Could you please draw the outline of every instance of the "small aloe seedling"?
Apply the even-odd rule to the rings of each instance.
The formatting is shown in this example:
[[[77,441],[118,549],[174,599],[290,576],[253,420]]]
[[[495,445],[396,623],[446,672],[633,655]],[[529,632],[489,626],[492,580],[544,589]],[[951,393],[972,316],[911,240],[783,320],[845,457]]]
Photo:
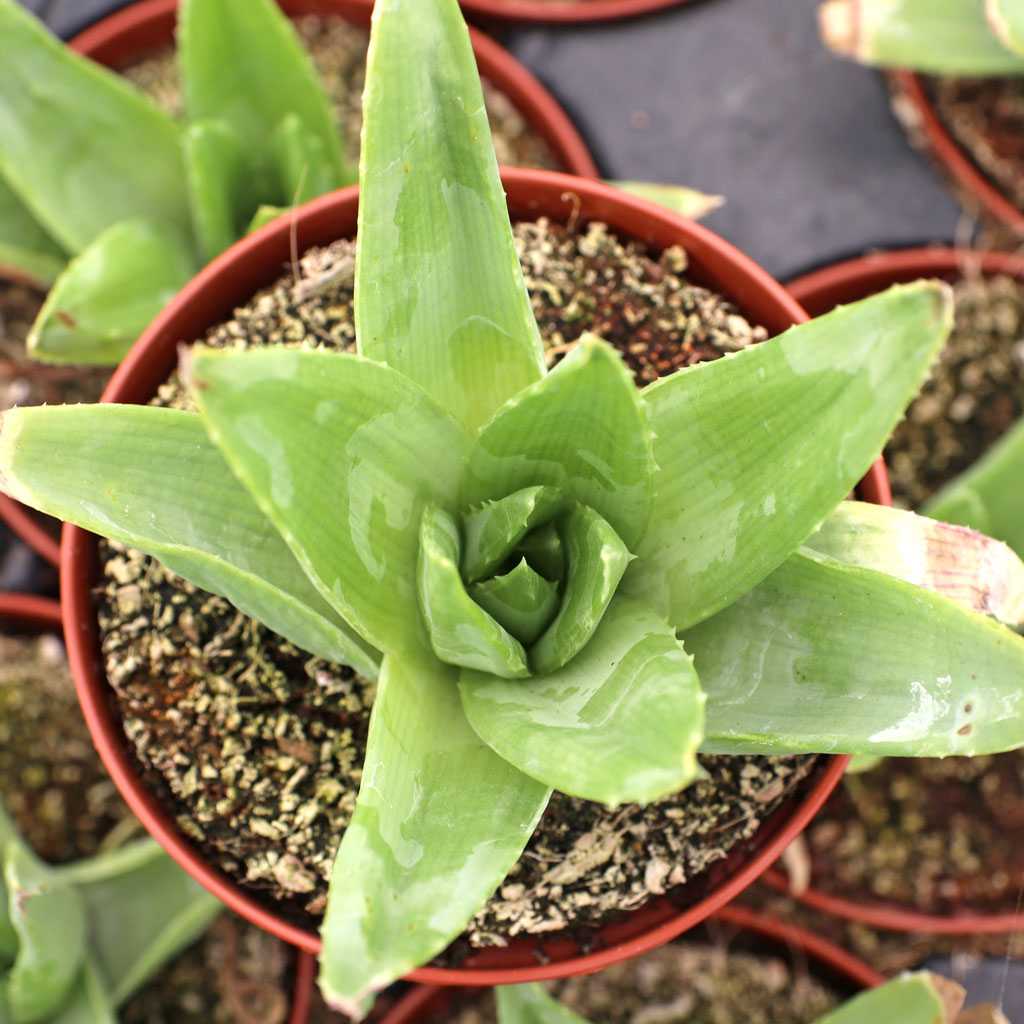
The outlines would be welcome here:
[[[355,301],[359,354],[272,348],[237,353],[194,347],[183,365],[199,413],[118,405],[12,410],[0,423],[0,483],[18,499],[148,552],[198,585],[223,595],[305,649],[379,678],[360,792],[335,862],[322,934],[321,987],[332,1004],[358,1015],[379,988],[440,952],[464,927],[521,855],[553,789],[610,805],[654,800],[680,790],[701,774],[695,754],[827,751],[940,755],[1009,749],[1024,744],[1024,640],[990,616],[903,580],[931,558],[927,519],[880,510],[866,527],[858,504],[842,501],[871,464],[949,332],[951,299],[944,284],[901,286],[726,358],[687,369],[639,391],[611,346],[591,335],[549,373],[515,250],[468,37],[455,0],[377,0],[367,76]],[[1009,617],[1019,610],[995,586],[1017,593],[1024,567],[1003,545],[959,532],[958,575],[966,577],[974,607]]]
[[[990,1004],[975,1007],[961,1015],[967,995],[961,986],[941,976],[924,970],[894,978],[875,988],[861,993],[816,1020],[813,1024],[861,1024],[873,1020],[895,1024],[967,1024],[968,1018],[972,1024],[1008,1024],[1004,1015]],[[559,1002],[537,984],[498,987],[495,991],[498,1024],[590,1024],[587,1020]]]
[[[117,1010],[157,969],[199,937],[222,907],[219,902],[193,881],[150,839],[137,841],[120,849],[62,866],[49,866],[38,859],[17,832],[5,809],[0,810],[0,1020],[17,1024],[115,1024]]]
[[[875,66],[908,68],[926,73],[964,75],[1024,75],[1024,2],[1020,0],[826,0],[819,9],[819,25],[823,41],[838,54]]]

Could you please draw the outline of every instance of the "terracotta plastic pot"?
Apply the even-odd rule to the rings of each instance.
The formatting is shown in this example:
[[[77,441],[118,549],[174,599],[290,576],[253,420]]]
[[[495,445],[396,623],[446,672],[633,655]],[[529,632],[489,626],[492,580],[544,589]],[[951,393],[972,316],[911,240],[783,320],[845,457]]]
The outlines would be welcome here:
[[[497,22],[579,24],[600,21],[616,20],[639,16],[680,5],[688,0],[585,0],[574,2],[567,0],[548,2],[544,0],[460,0],[460,4],[468,17]]]
[[[1024,214],[974,162],[969,155],[952,135],[939,115],[918,75],[909,71],[895,71],[890,73],[895,88],[913,108],[917,116],[917,122],[928,150],[952,179],[973,196],[981,210],[1024,235]]]
[[[18,593],[0,592],[0,626],[28,632],[61,631],[62,627],[61,605],[54,599]]]
[[[1024,282],[1024,257],[1013,254],[941,247],[927,247],[887,252],[877,252],[829,266],[802,276],[788,283],[786,288],[811,316],[822,315],[838,305],[865,298],[895,284],[909,282],[926,276],[952,280],[967,273],[1006,274]],[[911,908],[870,899],[856,899],[828,894],[811,887],[799,894],[790,893],[786,876],[774,868],[764,874],[764,880],[778,891],[789,894],[808,907],[849,920],[892,931],[923,931],[935,934],[954,935],[1012,932],[1024,925],[1024,911],[991,915],[969,914],[950,916],[921,913]]]
[[[731,905],[724,907],[710,918],[708,922],[737,930],[747,938],[754,939],[771,953],[789,957],[798,956],[801,968],[805,960],[813,973],[822,975],[841,989],[844,996],[881,984],[885,978],[867,964],[840,947],[810,932],[772,917],[763,916],[739,906]],[[432,985],[417,985],[404,995],[395,1006],[382,1016],[378,1024],[443,1024],[459,990]],[[468,995],[470,990],[463,990],[462,995]]]
[[[471,29],[470,34],[481,75],[505,94],[531,127],[548,145],[567,172],[586,177],[598,177],[597,167],[584,141],[566,113],[543,85],[505,49],[478,31]],[[74,37],[68,45],[106,66],[115,68],[174,43],[177,0],[139,0],[129,6],[111,14]],[[297,17],[308,14],[338,14],[355,24],[369,27],[374,0],[278,0],[280,6],[289,16]]]
[[[568,933],[477,952],[458,969],[424,967],[412,973],[414,980],[450,984],[500,984],[589,972],[657,946],[706,917],[751,883],[803,828],[840,779],[848,759],[823,757],[799,792],[762,825],[754,837],[685,888],[678,899],[664,898],[599,931],[584,952]],[[358,193],[354,187],[318,199],[289,215],[284,215],[219,256],[171,301],[118,368],[104,396],[105,401],[146,402],[176,365],[179,342],[203,336],[208,328],[228,318],[257,291],[280,276],[295,243],[298,251],[355,234]],[[91,593],[97,570],[97,539],[79,529],[66,525],[62,549],[62,597],[69,655],[88,725],[110,773],[129,804],[149,830],[184,868],[239,914],[311,953],[319,950],[319,937],[311,930],[298,927],[205,861],[141,780],[139,765],[127,746],[102,668]],[[540,171],[503,169],[503,179],[513,219],[532,219],[545,215],[558,222],[600,220],[621,235],[648,243],[656,252],[679,243],[687,249],[692,280],[726,294],[752,320],[774,334],[806,318],[800,307],[760,268],[708,230],[656,206],[593,181]],[[877,488],[869,480],[864,491],[877,500]]]

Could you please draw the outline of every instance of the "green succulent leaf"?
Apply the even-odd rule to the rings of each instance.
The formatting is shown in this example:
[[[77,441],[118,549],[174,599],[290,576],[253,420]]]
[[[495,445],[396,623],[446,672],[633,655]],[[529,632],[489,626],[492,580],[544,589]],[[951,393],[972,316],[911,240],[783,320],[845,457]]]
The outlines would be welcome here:
[[[965,525],[1009,544],[1020,556],[1024,557],[1024,481],[1024,418],[1006,434],[972,467],[952,481],[921,508],[923,514],[948,522]]]
[[[368,59],[360,174],[361,187],[355,305],[360,353],[386,363],[415,380],[469,429],[475,429],[508,399],[543,375],[542,346],[515,250],[472,49],[457,5],[449,0],[419,0],[414,4],[389,1],[375,5],[373,42]],[[386,84],[401,81],[401,90]]]
[[[586,645],[597,628],[632,557],[614,529],[594,509],[575,503],[558,521],[559,532],[565,552],[566,574],[560,608],[553,620],[527,652],[532,673],[543,674],[561,668]]]
[[[185,190],[179,125],[118,76],[74,53],[12,0],[0,0],[0,172],[46,231],[70,252],[82,251],[97,234],[119,221],[142,216],[176,231],[184,247],[189,244],[189,202]]]
[[[245,234],[249,234],[255,231],[269,223],[283,213],[288,212],[288,208],[284,207],[265,204],[259,206],[245,230]]]
[[[951,300],[946,285],[920,282],[898,287],[789,330],[776,338],[714,362],[702,363],[652,384],[641,393],[649,410],[657,467],[651,522],[622,585],[624,591],[654,606],[679,629],[689,627],[729,604],[765,577],[811,534],[867,470],[925,376],[951,325]]]
[[[1024,639],[993,620],[944,597],[879,572],[849,566],[803,548],[742,599],[682,635],[708,697],[705,752],[730,754],[818,752],[891,754],[906,756],[970,755],[1008,750],[1024,744],[1021,680],[1024,676]]]
[[[459,573],[460,541],[458,524],[453,517],[432,503],[424,510],[420,531],[420,546],[417,577],[420,603],[434,653],[446,663],[478,669],[507,678],[520,678],[528,674],[526,655],[521,643],[468,595]]]
[[[3,868],[8,897],[8,913],[18,937],[18,954],[8,976],[8,1000],[14,1024],[25,1024],[46,1019],[60,1008],[71,992],[82,967],[86,952],[86,919],[82,901],[74,889],[55,881],[52,871],[36,859],[22,842],[15,840],[8,844],[4,853]]]
[[[17,934],[12,924],[8,910],[8,894],[2,871],[0,871],[0,977],[3,977],[3,969],[13,963],[17,952],[18,943]],[[14,824],[2,802],[0,802],[0,862],[9,843],[18,836]],[[3,998],[0,998],[0,1012],[2,1014]]]
[[[648,182],[618,180],[607,183],[640,198],[654,202],[679,215],[697,220],[721,206],[725,201],[725,197],[718,195],[709,195],[688,187]]]
[[[470,597],[525,644],[530,645],[541,635],[557,613],[559,602],[559,589],[557,583],[545,578],[533,569],[524,556],[517,565],[507,573],[473,584],[469,589]]]
[[[82,966],[82,970],[69,996],[55,1015],[46,1018],[46,1024],[117,1024],[116,1005],[107,992],[97,969],[91,959],[87,959]]]
[[[257,202],[243,141],[225,122],[207,120],[188,125],[183,142],[193,219],[201,252],[207,262],[230,246],[240,235],[253,214]]]
[[[529,533],[549,522],[564,505],[564,499],[558,488],[539,485],[521,489],[496,500],[486,502],[468,511],[463,518],[463,548],[461,570],[467,582],[471,584],[491,576],[520,546]],[[548,568],[557,568],[557,572],[545,574],[552,578],[560,577],[562,565],[547,548],[554,542],[560,550],[560,542],[555,531],[553,541],[549,539],[541,548],[541,558],[546,551]]]
[[[1024,4],[1019,0],[985,0],[985,15],[989,25],[1000,42],[1005,47],[1021,59],[1020,71],[1024,71]]]
[[[179,411],[135,406],[82,406],[16,409],[0,414],[0,486],[26,504],[147,552],[196,585],[227,597],[232,603],[307,650],[328,659],[348,664],[373,679],[379,657],[316,591],[282,539],[230,471],[196,415]]]
[[[282,119],[272,134],[271,143],[278,180],[276,194],[281,202],[296,206],[350,183],[339,176],[320,136],[309,128],[296,113],[291,112]]]
[[[21,200],[0,176],[0,267],[19,271],[42,284],[50,284],[55,280],[67,262],[67,256],[63,250],[38,223]]]
[[[846,774],[853,775],[864,773],[873,769],[884,760],[884,755],[865,754],[860,755],[852,755],[850,760],[847,765]]]
[[[816,533],[807,539],[806,546],[845,563],[879,571],[942,594],[1013,627],[1024,623],[1024,563],[1007,545],[964,527],[950,525],[900,510],[857,502],[843,502]]]
[[[860,1024],[872,1020],[910,1024],[952,1024],[964,1000],[964,990],[947,979],[922,971],[892,979],[875,988],[864,991],[817,1020],[816,1024]],[[951,1005],[949,993],[951,989],[957,992],[955,1005]]]
[[[175,233],[159,225],[138,219],[120,222],[103,231],[71,261],[52,286],[28,338],[28,350],[39,360],[107,365],[116,365],[151,321],[196,271],[190,253],[183,250]]]
[[[418,657],[385,658],[371,721],[361,786],[353,818],[344,835],[332,872],[329,900],[322,931],[321,990],[330,1004],[360,1018],[371,995],[442,950],[465,926],[519,858],[546,805],[551,791],[524,775],[495,754],[469,727],[459,702],[455,670],[423,651]]]
[[[182,0],[178,18],[178,50],[185,107],[191,121],[216,120],[228,125],[238,138],[246,140],[246,149],[257,192],[267,200],[286,204],[293,197],[277,192],[278,144],[274,131],[288,115],[294,114],[310,137],[315,137],[336,188],[355,180],[346,164],[330,105],[310,58],[286,16],[271,0],[221,0],[217,4],[198,0]]]
[[[703,697],[692,663],[671,628],[649,609],[629,599],[615,599],[585,649],[562,668],[547,675],[526,680],[505,680],[466,669],[458,680],[465,712],[471,726],[496,752],[525,773],[565,793],[614,806],[624,802],[649,802],[681,789],[700,774],[695,755],[703,732]]]
[[[553,485],[560,494],[591,507],[607,521],[632,550],[642,536],[651,511],[651,482],[655,467],[651,453],[651,435],[645,410],[630,374],[613,348],[594,335],[585,335],[575,349],[550,374],[509,401],[481,430],[470,453],[462,490],[465,504],[478,503],[538,484]]]
[[[199,938],[224,906],[175,864],[154,840],[146,838],[119,849],[54,871],[59,880],[73,885],[83,901],[89,922],[89,948],[91,957],[115,1006],[124,1002],[164,964]]]
[[[460,426],[412,381],[384,365],[337,352],[269,349],[230,353],[195,348],[188,364],[192,391],[212,437],[267,517],[275,524],[320,592],[374,646],[391,653],[427,643],[417,599],[418,528],[425,505],[432,501],[444,508],[451,508],[469,441]]]
[[[546,992],[539,983],[507,985],[496,986],[494,990],[497,1008],[498,1024],[589,1024],[585,1019],[572,1011]]]
[[[980,75],[1018,74],[1024,72],[1024,59],[1002,44],[986,14],[986,0],[829,0],[820,7],[819,20],[824,41],[838,53],[870,65],[903,68],[934,74]]]

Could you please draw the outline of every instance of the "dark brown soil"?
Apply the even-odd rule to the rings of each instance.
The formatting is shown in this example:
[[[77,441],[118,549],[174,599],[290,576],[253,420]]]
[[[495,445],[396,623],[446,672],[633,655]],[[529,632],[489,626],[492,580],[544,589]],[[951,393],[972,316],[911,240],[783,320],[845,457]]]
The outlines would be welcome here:
[[[114,847],[141,830],[102,766],[80,712],[62,641],[51,632],[36,636],[0,635],[0,793],[21,833],[37,853],[50,863],[63,863]]]
[[[365,61],[369,33],[337,16],[307,14],[294,22],[328,91],[350,164],[356,167],[362,121],[361,99],[365,75]],[[498,160],[502,164],[558,170],[564,170],[546,142],[530,129],[523,116],[504,93],[485,82],[484,93]],[[165,109],[176,114],[182,114],[180,87],[174,51],[169,48],[121,69],[123,75],[148,94]]]
[[[279,940],[226,912],[215,921],[200,940],[164,968],[135,996],[122,1007],[119,1014],[120,1024],[285,1024],[291,1007],[293,992],[295,951]]]
[[[182,584],[146,558],[114,549],[106,561],[105,599],[101,614],[105,657],[133,745],[173,797],[180,823],[221,865],[254,887],[314,916],[321,911],[333,852],[355,801],[372,687],[351,673],[309,658],[241,616],[223,601]],[[612,907],[632,908],[698,874],[753,831],[809,768],[813,758],[708,758],[715,786],[701,783],[643,813],[635,806],[612,812],[563,797],[554,800],[526,855],[470,930],[473,941],[486,944],[522,930],[547,931],[591,919]],[[576,234],[546,225],[519,225],[516,233],[534,305],[554,362],[589,328],[619,343],[642,381],[694,361],[742,347],[764,337],[725,302],[679,279],[686,255],[674,249],[655,260],[613,238],[598,224]],[[220,345],[279,343],[352,347],[350,243],[306,254],[298,283],[289,274],[206,339]],[[181,392],[172,381],[161,394],[164,403],[181,403]]]
[[[98,399],[110,375],[110,370],[42,364],[27,358],[25,345],[30,329],[42,305],[44,297],[39,290],[0,279],[0,411],[11,407],[72,402],[93,402]]]
[[[912,403],[884,452],[896,504],[915,509],[938,489],[977,460],[1024,412],[1024,284],[1006,276],[984,277],[968,268],[966,276],[955,284],[955,323],[953,332],[919,397]]]

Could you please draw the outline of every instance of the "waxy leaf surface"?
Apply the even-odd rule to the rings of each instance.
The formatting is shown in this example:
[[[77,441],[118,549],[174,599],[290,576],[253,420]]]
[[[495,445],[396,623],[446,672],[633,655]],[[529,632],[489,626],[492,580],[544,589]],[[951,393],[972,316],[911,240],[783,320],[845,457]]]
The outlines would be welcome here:
[[[804,546],[842,562],[879,571],[939,593],[1012,626],[1024,623],[1024,563],[1006,544],[962,526],[952,525],[900,510],[858,502],[842,502]]]
[[[293,111],[286,115],[274,130],[271,141],[277,180],[276,196],[281,203],[296,206],[350,183],[339,176],[320,135],[310,129]]]
[[[944,597],[881,573],[842,564],[802,548],[742,600],[681,635],[707,695],[705,752],[742,754],[799,752],[872,753],[912,756],[972,755],[1012,749],[1024,743],[1024,639],[1007,628]]]
[[[248,165],[243,142],[226,123],[208,120],[189,125],[185,132],[183,144],[193,218],[200,250],[207,262],[232,244],[241,234],[253,215],[257,202],[250,169]]]
[[[459,528],[455,520],[436,505],[429,505],[424,512],[421,525],[417,580],[420,605],[435,654],[446,663],[474,668],[509,678],[520,678],[528,674],[526,655],[522,645],[468,595],[459,572],[460,548]]]
[[[81,251],[100,232],[121,220],[142,216],[175,229],[185,246],[190,238],[188,198],[185,189],[179,125],[118,76],[74,53],[12,0],[0,0],[0,172],[39,222],[69,252]]]
[[[1020,556],[1024,557],[1024,439],[1024,419],[1022,419],[987,452],[985,456],[929,500],[921,509],[924,514],[944,521],[968,526],[1009,544]]]
[[[47,1018],[47,1024],[117,1024],[118,1020],[115,1003],[104,987],[98,971],[91,959],[87,959],[72,991],[58,1012],[51,1018]]]
[[[174,233],[159,225],[137,219],[120,222],[102,232],[68,264],[51,289],[28,338],[28,348],[36,358],[48,361],[116,365],[151,321],[196,271],[190,252],[184,251]]]
[[[613,527],[631,551],[642,536],[651,511],[651,483],[655,468],[651,453],[651,435],[644,408],[630,374],[613,348],[594,335],[585,335],[573,352],[542,380],[509,401],[481,430],[470,454],[462,491],[464,503],[498,500],[515,491],[537,485],[552,485],[563,495],[591,507]]]
[[[963,1003],[963,989],[946,979],[926,972],[919,972],[892,979],[877,987],[860,993],[820,1019],[815,1024],[864,1024],[869,1021],[888,1022],[903,1024],[954,1024],[959,1008]],[[955,1004],[950,1006],[950,988],[960,990]]]
[[[338,187],[353,182],[354,176],[345,165],[338,133],[328,100],[310,58],[284,13],[270,0],[183,0],[179,8],[178,47],[184,102],[190,121],[220,120],[244,141],[257,189],[268,201],[289,202],[291,197],[274,194],[278,161],[273,133],[284,117],[294,113],[307,131],[317,138]]]
[[[652,519],[621,589],[654,605],[677,629],[693,625],[742,595],[780,564],[819,525],[869,467],[922,380],[950,327],[950,301],[945,286],[921,282],[899,287],[794,328],[779,337],[714,362],[702,363],[654,383],[641,393],[650,411],[657,471]]]
[[[114,1004],[120,1005],[161,967],[198,938],[224,906],[180,868],[154,841],[148,838],[54,872],[61,881],[73,883],[83,902],[89,922],[89,952]]]
[[[514,245],[471,45],[457,5],[439,0],[419,0],[414,4],[383,0],[374,9],[374,38],[368,61],[360,173],[359,244],[355,300],[358,340],[362,355],[385,362],[417,381],[444,407],[472,430],[486,420],[504,401],[543,375],[542,348]],[[386,86],[401,81],[399,90]]]
[[[1021,63],[1018,72],[1024,71],[1024,4],[1019,0],[985,0],[985,13],[988,23],[1001,43],[1021,59]]]
[[[86,951],[86,920],[83,906],[77,892],[56,882],[50,869],[36,859],[24,844],[16,839],[7,845],[3,859],[4,878],[8,894],[8,913],[18,937],[17,958],[8,975],[9,986],[7,993],[13,1019],[18,1022],[45,1019],[59,1008],[70,992],[81,969]]]
[[[458,934],[518,860],[547,803],[551,790],[527,777],[494,753],[470,728],[460,707],[455,670],[424,653],[400,661],[386,656],[372,715],[361,787],[352,820],[344,835],[332,872],[331,889],[322,932],[321,989],[331,1004],[359,1017],[371,995],[442,950]]]
[[[38,223],[21,200],[0,177],[0,265],[20,271],[43,284],[52,283],[66,264],[67,256],[63,250]]]
[[[461,427],[411,380],[381,364],[335,352],[274,349],[229,353],[196,348],[188,362],[191,387],[211,435],[263,511],[278,529],[322,594],[374,646],[389,653],[427,643],[417,598],[416,572],[421,514],[427,501],[450,509],[468,442]]]
[[[379,657],[317,592],[278,533],[231,472],[196,415],[173,410],[111,405],[14,409],[0,416],[0,485],[31,506],[147,552],[196,585],[227,597],[233,604],[310,652],[350,665],[373,679]]]
[[[624,802],[649,802],[681,789],[699,775],[694,755],[703,733],[703,696],[690,658],[665,622],[642,605],[627,599],[616,599],[584,650],[558,671],[524,680],[506,680],[465,669],[458,677],[466,715],[473,728],[500,755],[526,773],[564,793],[614,806]]]
[[[539,983],[496,986],[494,990],[497,1009],[498,1024],[589,1024],[585,1019],[572,1011],[548,993]]]

